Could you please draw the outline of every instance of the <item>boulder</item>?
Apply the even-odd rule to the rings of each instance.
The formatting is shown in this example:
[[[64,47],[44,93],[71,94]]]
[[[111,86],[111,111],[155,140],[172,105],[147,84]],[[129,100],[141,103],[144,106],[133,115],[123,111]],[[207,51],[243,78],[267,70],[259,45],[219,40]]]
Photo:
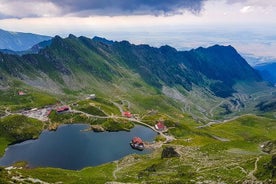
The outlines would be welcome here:
[[[165,147],[162,152],[161,158],[164,159],[162,158],[166,158],[179,157],[180,156],[175,150],[173,147]]]
[[[95,132],[104,132],[105,130],[102,126],[98,125],[91,125],[91,130],[93,130]]]
[[[263,143],[262,147],[261,147],[263,152],[270,154],[272,154],[276,153],[276,141],[265,141],[267,142]]]

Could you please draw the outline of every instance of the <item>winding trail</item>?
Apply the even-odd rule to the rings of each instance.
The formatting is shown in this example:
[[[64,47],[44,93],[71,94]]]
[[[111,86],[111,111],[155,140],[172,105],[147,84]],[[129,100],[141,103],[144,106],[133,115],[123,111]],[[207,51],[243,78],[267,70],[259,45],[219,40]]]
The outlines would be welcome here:
[[[87,116],[88,117],[92,117],[101,119],[105,119],[110,118],[115,116],[103,116],[93,115],[82,111],[70,109],[70,111],[68,112],[83,114]]]
[[[248,173],[247,177],[251,179],[252,180],[257,180],[257,179],[254,175],[254,174],[258,169],[258,164],[260,157],[257,157],[255,163],[254,171],[253,169],[252,171]]]
[[[119,168],[119,164],[118,161],[119,163],[118,159],[116,162],[115,160],[116,165],[116,169],[114,170],[112,174],[113,174],[114,179],[117,180],[117,178],[116,173],[122,168]]]
[[[10,113],[8,108],[5,109],[6,116],[10,115],[12,113]]]
[[[203,128],[208,127],[215,124],[223,124],[228,122],[233,121],[239,118],[250,115],[255,115],[253,114],[252,114],[248,113],[250,114],[239,115],[241,116],[236,116],[230,119],[222,121],[213,121],[208,123],[204,125],[199,126],[196,128]]]
[[[112,101],[112,102],[119,110],[122,115],[123,111],[123,108],[121,107],[122,106],[117,103]]]
[[[10,113],[8,108],[6,108],[5,111],[5,115],[1,116],[0,119],[3,118],[4,118],[12,114],[11,111]]]
[[[228,102],[226,100],[222,100],[221,102],[210,109],[209,112],[210,116],[212,117],[215,115],[213,113],[214,109],[215,109],[222,105],[223,103]]]

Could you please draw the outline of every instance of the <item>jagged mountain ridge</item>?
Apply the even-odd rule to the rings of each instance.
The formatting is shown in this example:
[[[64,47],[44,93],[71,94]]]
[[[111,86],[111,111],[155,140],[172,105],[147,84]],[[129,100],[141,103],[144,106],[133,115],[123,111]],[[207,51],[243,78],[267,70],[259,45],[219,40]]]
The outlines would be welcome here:
[[[200,48],[189,51],[178,51],[171,47],[165,46],[159,48],[153,48],[146,45],[140,45],[138,46],[132,45],[127,42],[123,42],[119,43],[115,43],[112,48],[116,52],[118,56],[123,58],[130,67],[134,68],[143,76],[145,80],[154,85],[158,86],[163,85],[157,80],[161,79],[165,84],[170,86],[177,85],[182,85],[185,89],[190,90],[192,89],[192,83],[204,87],[209,86],[210,89],[218,96],[226,97],[231,95],[234,91],[232,87],[235,81],[242,80],[261,81],[260,77],[246,62],[237,52],[233,47],[229,46],[226,47],[217,45],[204,49],[205,48]],[[205,81],[206,77],[213,81]],[[123,53],[131,52],[127,54]]]
[[[48,77],[58,85],[69,88],[72,86],[79,86],[78,82],[84,83],[83,78],[110,82],[115,81],[122,77],[127,77],[126,70],[139,74],[146,83],[160,90],[164,85],[169,87],[180,86],[188,91],[193,89],[193,86],[198,86],[210,91],[215,95],[221,97],[231,96],[234,91],[233,86],[237,81],[262,81],[261,77],[246,62],[237,52],[233,47],[216,45],[208,48],[200,48],[189,51],[179,51],[169,46],[163,46],[159,48],[151,47],[147,45],[133,45],[126,41],[118,42],[102,42],[101,39],[91,39],[84,37],[77,38],[73,35],[69,35],[69,37],[64,39],[58,36],[52,39],[52,43],[37,54],[27,54],[22,56],[18,56],[5,54],[0,54],[0,67],[2,84],[5,78],[14,77],[24,80],[27,78],[31,80],[43,75]],[[86,88],[85,84],[80,87]]]

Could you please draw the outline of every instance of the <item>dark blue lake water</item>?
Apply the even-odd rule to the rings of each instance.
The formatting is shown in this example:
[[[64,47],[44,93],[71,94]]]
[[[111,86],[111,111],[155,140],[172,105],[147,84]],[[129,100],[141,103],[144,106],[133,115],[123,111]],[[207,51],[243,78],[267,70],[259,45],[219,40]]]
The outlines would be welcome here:
[[[134,136],[139,136],[145,141],[152,142],[157,134],[150,129],[142,126],[137,125],[129,132],[122,131],[118,132],[107,132],[97,133],[90,131],[81,131],[89,127],[88,125],[78,124],[74,124],[72,125],[65,125],[61,126],[55,131],[44,131],[37,140],[31,140],[9,146],[6,151],[4,156],[0,160],[0,166],[6,166],[11,165],[15,162],[20,161],[27,161],[30,167],[54,167],[67,169],[78,170],[88,166],[94,166],[117,160],[127,155],[135,153],[140,154],[145,154],[151,151],[146,149],[142,151],[133,150],[130,146],[129,143]]]

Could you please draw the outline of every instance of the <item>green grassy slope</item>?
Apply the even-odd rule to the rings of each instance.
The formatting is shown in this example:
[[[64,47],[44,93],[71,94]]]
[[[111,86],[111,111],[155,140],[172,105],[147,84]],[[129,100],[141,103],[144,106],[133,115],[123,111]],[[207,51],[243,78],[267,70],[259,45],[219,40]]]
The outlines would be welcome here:
[[[39,179],[46,182],[81,183],[104,183],[114,181],[118,182],[145,183],[195,183],[199,182],[224,183],[241,183],[245,181],[261,181],[265,183],[276,182],[276,178],[272,176],[272,169],[266,166],[270,164],[271,156],[260,151],[260,145],[266,141],[276,139],[275,131],[276,127],[276,120],[256,116],[248,115],[226,123],[214,125],[204,128],[198,129],[197,124],[187,117],[177,124],[170,132],[178,138],[174,141],[163,145],[163,147],[172,146],[180,155],[180,157],[170,158],[161,158],[162,148],[158,148],[152,153],[148,155],[130,155],[118,161],[91,168],[86,168],[79,171],[73,171],[50,168],[22,169],[11,170],[10,174],[5,174],[5,178],[9,178],[20,173],[21,177],[27,179],[29,177]],[[182,134],[178,133],[182,130]]]
[[[11,111],[22,110],[27,109],[45,107],[43,106],[55,104],[57,102],[56,98],[53,97],[45,93],[44,94],[38,91],[32,91],[25,88],[15,88],[17,89],[13,89],[2,91],[1,90],[2,94],[0,96],[0,106],[3,110],[5,108]],[[24,91],[25,95],[20,96],[18,95],[18,91]]]
[[[44,123],[38,120],[25,117],[26,116],[18,115],[12,115],[4,118],[0,119],[0,155],[3,155],[4,151],[8,144],[24,141],[25,140],[34,139],[38,137],[43,129],[43,127]]]

